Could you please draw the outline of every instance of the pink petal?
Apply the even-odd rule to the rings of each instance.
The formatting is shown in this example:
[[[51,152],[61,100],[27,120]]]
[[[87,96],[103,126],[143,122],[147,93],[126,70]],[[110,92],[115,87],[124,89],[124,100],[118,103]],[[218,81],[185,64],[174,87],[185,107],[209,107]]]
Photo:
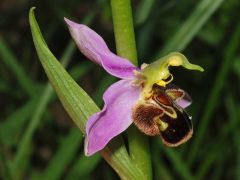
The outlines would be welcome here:
[[[109,141],[116,136],[125,130],[131,125],[132,121],[132,109],[138,99],[140,94],[140,90],[138,87],[132,86],[130,80],[120,80],[109,87],[104,94],[103,98],[105,103],[103,110],[95,114],[90,117],[87,123],[86,129],[85,150],[85,155],[89,156],[104,148]]]
[[[184,97],[176,101],[177,104],[184,109],[188,107],[190,104],[191,106],[192,101],[189,95],[186,93]]]
[[[128,60],[116,55],[110,51],[102,37],[85,25],[81,24],[78,24],[66,18],[65,17],[65,21],[68,25],[71,34],[81,52],[87,57],[94,62],[102,66],[106,71],[112,75],[120,78],[129,79],[133,77],[133,70],[140,70],[136,67],[129,61]]]

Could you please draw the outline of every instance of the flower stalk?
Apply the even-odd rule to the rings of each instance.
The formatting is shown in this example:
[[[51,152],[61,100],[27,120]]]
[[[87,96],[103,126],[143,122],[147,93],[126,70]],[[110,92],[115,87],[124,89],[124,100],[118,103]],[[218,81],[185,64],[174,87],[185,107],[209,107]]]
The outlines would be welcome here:
[[[111,5],[113,20],[114,30],[117,52],[118,55],[130,60],[133,64],[138,65],[137,54],[135,39],[133,24],[132,12],[131,5],[131,0],[111,0]],[[130,156],[137,166],[143,173],[146,177],[146,179],[152,179],[152,171],[150,155],[149,149],[148,138],[135,127],[131,126],[128,131],[128,139]]]
[[[116,44],[117,54],[131,61],[134,65],[138,66],[137,53],[135,39],[132,14],[131,4],[130,0],[111,0],[111,5],[112,15],[113,19],[114,33]]]

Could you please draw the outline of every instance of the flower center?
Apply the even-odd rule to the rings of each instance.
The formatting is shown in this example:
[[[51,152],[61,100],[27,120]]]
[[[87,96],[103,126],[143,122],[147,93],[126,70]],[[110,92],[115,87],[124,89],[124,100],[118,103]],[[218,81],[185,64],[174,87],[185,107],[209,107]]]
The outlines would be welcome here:
[[[170,83],[173,79],[172,75],[169,71],[169,66],[182,66],[188,69],[192,70],[196,70],[203,71],[203,70],[204,69],[197,65],[192,64],[187,60],[185,56],[179,53],[175,52],[171,53],[164,57],[148,65],[147,64],[143,64],[140,71],[135,71],[134,74],[135,76],[134,85],[141,86],[142,88],[140,99],[145,99],[150,97],[153,85],[156,84],[160,86],[161,87],[166,87],[166,85]]]
[[[173,78],[172,74],[169,73],[169,75],[166,79],[162,79],[155,83],[158,84],[160,86],[164,87],[168,84],[173,80]]]

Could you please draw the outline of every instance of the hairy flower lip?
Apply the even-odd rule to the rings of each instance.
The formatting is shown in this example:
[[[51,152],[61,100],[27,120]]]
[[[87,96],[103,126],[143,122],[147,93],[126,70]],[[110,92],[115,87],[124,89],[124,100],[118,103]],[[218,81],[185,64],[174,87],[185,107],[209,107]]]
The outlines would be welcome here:
[[[183,109],[176,105],[173,101],[174,97],[173,99],[168,96],[166,92],[166,88],[161,87],[155,84],[153,88],[151,97],[150,97],[139,102],[135,106],[133,110],[132,116],[134,123],[139,129],[141,131],[147,135],[152,136],[160,135],[161,138],[164,144],[170,147],[175,147],[185,142],[192,136],[193,130],[192,126],[191,119]],[[184,97],[183,93],[180,98]],[[171,89],[169,89],[169,90],[171,94]]]
[[[80,50],[87,58],[103,67],[106,71],[112,75],[123,79],[111,85],[105,92],[103,96],[104,104],[104,108],[99,112],[92,115],[87,122],[86,129],[85,150],[85,154],[88,156],[92,155],[98,151],[102,150],[110,140],[128,128],[133,121],[132,116],[132,112],[136,104],[140,101],[144,101],[146,97],[148,97],[151,92],[153,84],[157,84],[167,88],[171,82],[166,80],[170,74],[167,66],[179,66],[181,65],[187,69],[198,70],[202,71],[203,69],[196,65],[189,63],[185,56],[179,53],[172,53],[148,65],[144,64],[139,68],[135,66],[129,61],[111,52],[102,37],[85,25],[78,24],[66,18],[64,19],[68,26],[71,35]],[[184,108],[190,105],[189,98],[186,96],[179,98],[177,93],[172,95],[176,103],[181,107],[181,100],[185,100]]]
[[[133,109],[132,118],[134,123],[139,129],[141,131],[147,135],[152,136],[160,135],[160,130],[158,127],[156,122],[155,121],[156,118],[160,117],[163,113],[162,109],[161,109],[153,103],[147,103],[149,104],[143,103],[137,103]]]

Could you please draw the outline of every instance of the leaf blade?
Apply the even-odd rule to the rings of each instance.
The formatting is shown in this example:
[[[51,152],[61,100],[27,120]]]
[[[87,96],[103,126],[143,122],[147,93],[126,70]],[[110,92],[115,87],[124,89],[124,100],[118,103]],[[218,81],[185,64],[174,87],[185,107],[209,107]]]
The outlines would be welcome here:
[[[33,39],[39,58],[44,69],[51,83],[64,107],[72,119],[84,134],[85,130],[85,124],[90,115],[94,114],[95,112],[100,111],[98,107],[82,88],[75,82],[58,61],[48,48],[46,43],[44,40],[37,22],[34,15],[34,9],[36,8],[31,8],[29,12],[29,18],[32,35]],[[117,137],[106,146],[104,150],[101,151],[101,154],[110,165],[112,166],[122,179],[140,179],[144,177],[143,173],[135,166],[128,155],[127,151],[121,137]]]

